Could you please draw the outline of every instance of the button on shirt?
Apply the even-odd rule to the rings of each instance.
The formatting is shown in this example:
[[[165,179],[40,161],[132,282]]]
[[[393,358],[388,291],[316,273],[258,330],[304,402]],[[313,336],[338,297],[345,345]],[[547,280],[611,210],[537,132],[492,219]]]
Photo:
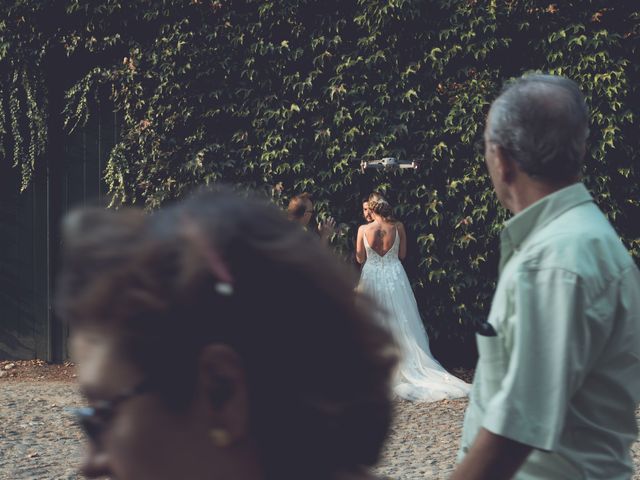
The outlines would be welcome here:
[[[471,446],[480,428],[533,447],[533,451],[516,475],[516,479],[629,479],[634,471],[629,449],[637,435],[635,411],[640,395],[640,273],[616,233],[583,185],[578,183],[548,195],[510,219],[501,234],[500,276],[488,319],[490,327],[477,336],[479,359],[469,404],[465,417],[459,461]]]

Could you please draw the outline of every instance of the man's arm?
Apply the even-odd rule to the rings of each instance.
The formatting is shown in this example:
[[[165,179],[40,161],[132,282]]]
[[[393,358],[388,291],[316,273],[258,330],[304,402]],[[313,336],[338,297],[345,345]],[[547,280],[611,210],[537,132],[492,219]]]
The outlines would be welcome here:
[[[462,462],[458,465],[450,479],[451,480],[504,480],[512,478],[524,462],[532,450],[532,447],[492,433],[485,429],[481,428],[473,444]]]

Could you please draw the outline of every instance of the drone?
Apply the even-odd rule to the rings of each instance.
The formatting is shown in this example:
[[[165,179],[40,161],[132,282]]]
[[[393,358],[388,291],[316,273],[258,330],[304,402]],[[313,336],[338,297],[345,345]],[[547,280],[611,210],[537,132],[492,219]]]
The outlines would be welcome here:
[[[385,158],[370,160],[361,160],[360,164],[361,172],[364,173],[367,169],[371,169],[389,171],[401,169],[410,169],[417,170],[419,164],[419,160],[402,160],[391,157],[383,157]]]

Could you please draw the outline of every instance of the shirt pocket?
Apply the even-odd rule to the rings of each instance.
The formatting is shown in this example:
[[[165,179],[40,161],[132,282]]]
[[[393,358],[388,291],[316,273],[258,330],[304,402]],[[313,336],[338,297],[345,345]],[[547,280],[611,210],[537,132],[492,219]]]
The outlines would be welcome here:
[[[479,356],[478,365],[479,378],[477,379],[478,383],[478,390],[479,398],[476,399],[481,406],[485,407],[487,402],[499,391],[502,382],[507,372],[508,366],[508,357],[503,338],[499,335],[490,337],[488,336],[476,335]]]
[[[506,363],[503,343],[500,336],[491,336],[476,334],[476,340],[479,353],[479,357],[468,408],[465,413],[463,432],[461,438],[461,447],[458,453],[458,462],[464,457],[473,443],[483,422],[487,405],[491,399],[499,389],[506,370]]]

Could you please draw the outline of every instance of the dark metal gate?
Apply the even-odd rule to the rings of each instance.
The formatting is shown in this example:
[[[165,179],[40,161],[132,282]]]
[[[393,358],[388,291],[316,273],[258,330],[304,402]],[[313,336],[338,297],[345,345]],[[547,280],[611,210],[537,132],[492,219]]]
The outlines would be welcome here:
[[[50,128],[50,146],[45,165],[38,169],[32,183],[25,192],[19,194],[19,171],[0,161],[0,359],[22,359],[39,358],[51,361],[59,361],[67,358],[67,329],[56,317],[52,308],[54,282],[59,261],[60,237],[59,220],[72,207],[88,203],[104,204],[105,187],[101,176],[109,153],[119,134],[118,117],[108,108],[97,106],[96,113],[85,127],[69,136],[63,134],[61,128]]]

